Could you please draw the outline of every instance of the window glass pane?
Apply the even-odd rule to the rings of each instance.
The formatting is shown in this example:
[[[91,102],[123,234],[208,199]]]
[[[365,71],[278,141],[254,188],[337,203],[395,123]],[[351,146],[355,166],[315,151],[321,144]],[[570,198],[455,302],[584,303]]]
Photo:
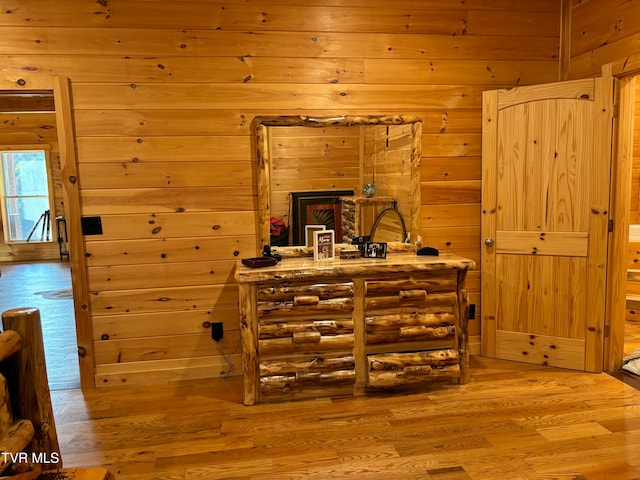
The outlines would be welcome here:
[[[47,195],[48,193],[46,162],[45,156],[43,151],[29,151],[27,152],[3,152],[3,158],[5,177],[5,195]]]
[[[49,203],[47,198],[37,197],[16,197],[6,199],[7,214],[9,225],[10,239],[13,241],[26,241],[33,230],[33,233],[28,241],[45,241],[49,240],[50,234],[50,223],[49,218],[45,215],[45,211],[49,210]]]
[[[46,242],[51,241],[51,230],[49,210],[50,206],[48,192],[48,185],[46,159],[45,151],[39,150],[32,151],[2,151],[2,173],[3,199],[2,204],[6,220],[5,231],[5,239],[10,242]]]

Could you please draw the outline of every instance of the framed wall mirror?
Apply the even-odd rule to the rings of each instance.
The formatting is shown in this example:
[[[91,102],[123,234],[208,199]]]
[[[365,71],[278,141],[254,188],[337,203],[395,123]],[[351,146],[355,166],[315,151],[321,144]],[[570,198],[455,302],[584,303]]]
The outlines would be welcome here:
[[[322,225],[336,232],[336,242],[343,245],[350,244],[354,237],[369,235],[374,222],[380,212],[389,208],[396,209],[406,226],[406,237],[396,243],[415,243],[419,238],[420,174],[422,124],[418,117],[411,115],[383,115],[379,116],[342,116],[328,117],[290,116],[256,117],[254,121],[258,175],[258,214],[259,248],[268,245],[283,253],[307,254],[309,249],[299,232],[304,231],[306,225]]]

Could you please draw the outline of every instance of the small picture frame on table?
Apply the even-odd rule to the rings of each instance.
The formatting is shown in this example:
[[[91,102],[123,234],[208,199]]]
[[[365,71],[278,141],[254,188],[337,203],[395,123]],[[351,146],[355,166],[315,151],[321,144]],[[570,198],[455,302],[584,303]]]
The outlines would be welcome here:
[[[334,230],[323,230],[314,232],[314,261],[322,261],[333,260],[335,256],[335,234]]]
[[[317,225],[309,224],[305,226],[305,246],[309,247],[313,247],[315,244],[315,238],[314,233],[319,231],[323,231],[326,229],[325,225]]]
[[[361,251],[364,258],[386,258],[387,248],[387,242],[365,242],[362,247]]]

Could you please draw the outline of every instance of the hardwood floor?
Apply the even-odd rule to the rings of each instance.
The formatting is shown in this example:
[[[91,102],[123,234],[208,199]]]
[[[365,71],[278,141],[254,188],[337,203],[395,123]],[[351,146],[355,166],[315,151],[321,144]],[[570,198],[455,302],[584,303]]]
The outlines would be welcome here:
[[[398,395],[381,394],[364,398],[336,398],[242,406],[240,377],[191,382],[152,388],[111,388],[92,391],[60,390],[52,393],[64,466],[106,466],[120,479],[250,479],[254,480],[407,479],[625,479],[640,478],[640,392],[607,374],[593,374],[473,357],[471,361],[471,381],[465,385],[432,385],[417,392],[405,391]]]
[[[40,312],[50,389],[54,390],[68,388],[76,388],[80,386],[75,327],[70,271],[68,262],[54,261],[45,261],[41,262],[15,263],[0,263],[0,312],[15,308],[28,307],[38,308]]]
[[[472,479],[640,479],[640,391],[608,374],[592,374],[472,357],[470,382],[465,385],[425,385],[421,389],[357,398],[330,398],[246,407],[242,403],[241,378],[202,380],[151,387],[112,387],[83,392],[76,388],[53,389],[51,393],[64,467],[105,466],[119,479],[148,480],[242,479],[246,480],[421,479],[453,480]],[[639,346],[640,328],[630,325],[625,352]],[[8,288],[3,266],[0,306],[5,305]],[[57,322],[43,322],[44,329],[69,330]],[[41,308],[62,306],[61,300],[49,300]],[[57,290],[56,284],[36,288],[36,292]],[[32,301],[43,300],[45,295],[30,295]],[[35,277],[47,276],[42,270]]]

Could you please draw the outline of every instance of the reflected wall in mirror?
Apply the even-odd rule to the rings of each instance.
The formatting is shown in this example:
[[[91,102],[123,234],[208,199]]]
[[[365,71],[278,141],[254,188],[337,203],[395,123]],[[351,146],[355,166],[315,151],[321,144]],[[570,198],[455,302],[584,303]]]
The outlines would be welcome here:
[[[333,196],[339,198],[340,207],[343,203],[368,205],[377,204],[379,209],[374,215],[368,214],[370,220],[359,225],[357,230],[343,228],[342,209],[334,209],[334,214],[340,216],[326,221],[339,222],[341,235],[335,242],[350,243],[351,237],[369,235],[373,221],[378,212],[394,206],[402,216],[407,227],[407,238],[414,242],[419,234],[421,133],[422,129],[420,118],[410,115],[374,116],[308,117],[304,116],[256,117],[255,122],[257,163],[258,167],[258,213],[260,245],[271,245],[272,221],[287,225],[290,233],[305,227],[298,225],[300,219],[292,217],[292,200],[306,194],[321,192],[327,201],[322,205],[333,205],[338,202]],[[364,197],[363,190],[367,184],[375,185],[373,197]],[[288,242],[282,242],[282,236],[278,245],[301,246],[304,241],[294,245],[291,233]],[[370,198],[370,202],[360,202],[365,198]],[[352,190],[354,195],[344,195]],[[312,223],[317,224],[317,215]]]

